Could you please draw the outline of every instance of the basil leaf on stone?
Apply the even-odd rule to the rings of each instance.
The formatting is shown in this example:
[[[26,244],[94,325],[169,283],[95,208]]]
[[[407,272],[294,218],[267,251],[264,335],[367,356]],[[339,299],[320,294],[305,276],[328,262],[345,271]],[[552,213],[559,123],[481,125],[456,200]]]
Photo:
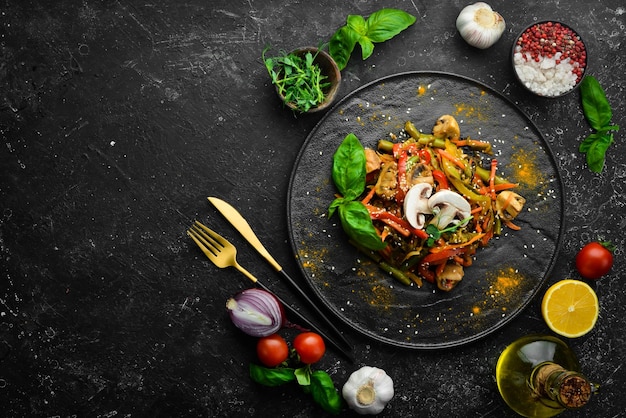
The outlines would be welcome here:
[[[367,22],[361,15],[349,15],[346,20],[346,26],[362,36],[366,36],[368,27]]]
[[[606,152],[610,145],[614,142],[612,134],[606,134],[602,135],[597,135],[595,140],[585,143],[584,141],[581,145],[581,149],[584,144],[587,165],[591,171],[598,173],[602,172],[605,162],[605,158]]]
[[[252,380],[262,385],[273,387],[282,385],[296,379],[295,371],[291,368],[267,368],[251,363],[249,369],[250,376]]]
[[[337,64],[341,71],[345,68],[354,49],[358,42],[362,50],[362,59],[364,60],[368,58],[372,55],[375,43],[383,42],[392,38],[407,28],[415,22],[416,18],[408,13],[401,10],[385,8],[373,13],[366,19],[359,15],[349,15],[346,20],[346,24],[338,29],[332,36],[329,42],[329,52]]]
[[[332,178],[340,194],[347,200],[351,200],[355,199],[365,191],[366,163],[366,158],[364,149],[357,137],[350,132],[344,139],[336,151],[333,157]]]
[[[311,383],[311,377],[310,368],[308,367],[302,367],[295,370],[294,373],[297,381],[300,386],[304,386],[305,387],[310,385]]]
[[[342,399],[335,387],[331,378],[325,371],[317,370],[311,373],[310,392],[315,402],[319,404],[325,411],[334,415],[338,415],[341,411],[342,407]]]
[[[335,61],[340,71],[343,70],[346,66],[355,47],[361,35],[349,27],[347,26],[343,26],[334,33],[329,42],[329,52],[331,56]]]
[[[410,26],[416,21],[415,17],[401,10],[395,9],[382,9],[369,16],[366,22],[367,24],[367,30],[366,35],[372,42],[377,43],[383,42],[392,38]]]
[[[360,37],[358,42],[361,48],[362,54],[362,59],[364,60],[368,58],[372,55],[374,48],[374,44],[369,38],[365,37]]]
[[[385,248],[387,244],[381,239],[373,225],[369,212],[364,204],[359,201],[345,202],[338,207],[340,220],[343,228],[349,238],[358,243],[362,246],[372,250],[380,250]]]
[[[586,118],[592,128],[599,131],[601,130],[610,123],[612,116],[612,109],[606,97],[603,89],[597,80],[592,76],[586,76],[580,84],[583,111]]]
[[[619,130],[619,125],[609,125],[612,118],[612,110],[603,89],[597,80],[592,76],[586,76],[581,83],[581,99],[583,111],[585,117],[594,131],[583,140],[579,146],[579,152],[586,154],[586,161],[589,168],[592,172],[600,173],[604,169],[606,152],[610,146],[614,142],[613,131]]]

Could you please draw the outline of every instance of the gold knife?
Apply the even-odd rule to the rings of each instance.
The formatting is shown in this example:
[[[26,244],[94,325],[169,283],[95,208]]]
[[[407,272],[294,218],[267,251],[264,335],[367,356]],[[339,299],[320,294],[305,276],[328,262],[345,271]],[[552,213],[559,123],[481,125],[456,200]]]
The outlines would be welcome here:
[[[341,332],[337,329],[332,320],[329,319],[315,302],[311,300],[304,290],[289,276],[275,259],[270,254],[260,241],[245,218],[232,206],[228,203],[216,197],[208,197],[209,202],[215,206],[216,208],[238,231],[277,272],[283,276],[298,293],[325,322],[340,339],[347,348],[352,349],[351,344]]]

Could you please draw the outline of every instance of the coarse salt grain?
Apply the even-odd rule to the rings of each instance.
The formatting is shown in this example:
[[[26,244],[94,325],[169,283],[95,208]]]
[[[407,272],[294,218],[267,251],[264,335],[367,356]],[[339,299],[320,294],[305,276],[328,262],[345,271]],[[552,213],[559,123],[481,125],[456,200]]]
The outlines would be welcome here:
[[[514,62],[515,70],[521,82],[530,90],[540,95],[549,97],[561,95],[573,89],[577,82],[577,76],[574,71],[578,66],[578,63],[571,64],[570,60],[558,62],[560,57],[560,52],[551,58],[547,57],[541,57],[538,61],[531,58],[530,54],[520,52],[521,48],[516,46],[514,57]]]

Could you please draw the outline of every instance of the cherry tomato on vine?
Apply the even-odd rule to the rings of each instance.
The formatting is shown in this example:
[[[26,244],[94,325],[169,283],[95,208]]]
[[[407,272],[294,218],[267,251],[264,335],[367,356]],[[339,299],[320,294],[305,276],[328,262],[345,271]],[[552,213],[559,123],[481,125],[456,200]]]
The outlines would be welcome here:
[[[320,360],[324,355],[326,348],[323,338],[319,334],[312,332],[303,332],[296,336],[293,342],[293,346],[300,357],[300,360],[305,364],[313,364]]]
[[[575,260],[576,267],[578,271],[583,278],[595,280],[603,276],[609,272],[613,264],[613,247],[611,243],[605,242],[592,242],[585,245],[577,254]]]
[[[258,358],[265,366],[274,367],[280,364],[288,358],[289,350],[288,346],[284,338],[276,333],[268,336],[260,338],[257,343],[256,349]]]

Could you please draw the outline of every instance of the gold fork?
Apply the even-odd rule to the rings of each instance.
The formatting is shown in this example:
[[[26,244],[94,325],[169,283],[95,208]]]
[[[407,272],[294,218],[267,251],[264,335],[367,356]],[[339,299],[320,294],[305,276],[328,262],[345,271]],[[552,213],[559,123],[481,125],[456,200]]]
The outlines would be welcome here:
[[[307,318],[296,309],[286,302],[272,291],[247,270],[239,264],[236,258],[237,252],[236,247],[226,239],[198,221],[195,221],[194,225],[188,229],[187,233],[207,257],[219,268],[234,267],[259,287],[266,291],[273,294],[284,307],[286,311],[298,320],[301,324],[309,327],[314,330],[324,338],[349,360],[353,361],[352,356],[345,350],[332,338],[323,331],[311,320]]]

